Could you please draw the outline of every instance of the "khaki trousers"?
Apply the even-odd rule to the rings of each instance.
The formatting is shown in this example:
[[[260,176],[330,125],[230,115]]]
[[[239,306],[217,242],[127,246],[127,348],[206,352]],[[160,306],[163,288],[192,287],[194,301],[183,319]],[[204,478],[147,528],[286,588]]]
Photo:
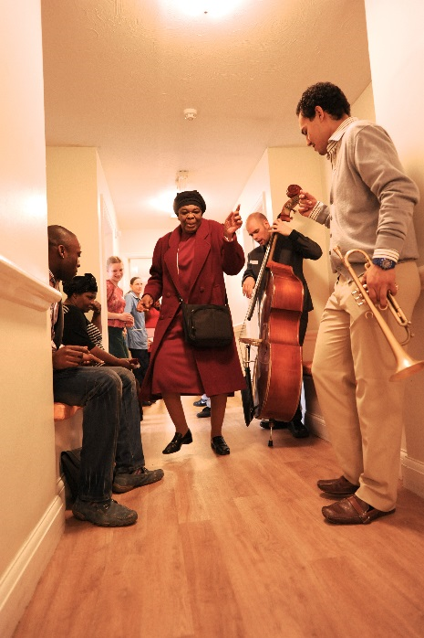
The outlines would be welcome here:
[[[382,331],[373,317],[367,315],[368,305],[359,307],[351,293],[357,286],[341,276],[326,305],[319,328],[312,369],[318,399],[338,461],[344,475],[351,483],[360,485],[356,495],[379,510],[389,511],[395,507],[397,496],[403,416],[404,381],[390,382],[389,378],[396,369],[395,357]],[[399,289],[396,299],[409,320],[420,293],[420,284],[417,266],[413,260],[396,265],[396,279]],[[396,324],[391,312],[387,309],[382,315],[400,342],[405,339],[405,331]]]

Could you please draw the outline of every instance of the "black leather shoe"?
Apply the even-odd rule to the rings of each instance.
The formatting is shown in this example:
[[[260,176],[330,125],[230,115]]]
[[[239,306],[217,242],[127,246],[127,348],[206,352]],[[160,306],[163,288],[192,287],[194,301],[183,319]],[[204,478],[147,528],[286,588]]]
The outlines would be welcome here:
[[[288,428],[294,438],[305,438],[309,436],[309,432],[307,428],[302,422],[303,421],[293,421],[288,424]]]
[[[216,436],[212,438],[211,442],[211,446],[214,452],[219,455],[226,455],[230,454],[230,449],[229,447],[222,436]]]
[[[290,425],[286,422],[273,420],[273,430],[278,429],[284,429],[288,427]],[[270,420],[266,419],[267,420],[261,420],[260,422],[260,426],[264,429],[270,430]]]
[[[211,415],[211,408],[207,407],[204,407],[202,411],[196,414],[197,418],[209,418]]]
[[[189,428],[183,436],[180,432],[176,432],[172,440],[161,453],[165,454],[170,454],[180,451],[182,444],[189,444],[193,442],[191,430]]]
[[[207,402],[206,400],[200,399],[193,403],[193,405],[197,407],[201,407],[206,406]]]

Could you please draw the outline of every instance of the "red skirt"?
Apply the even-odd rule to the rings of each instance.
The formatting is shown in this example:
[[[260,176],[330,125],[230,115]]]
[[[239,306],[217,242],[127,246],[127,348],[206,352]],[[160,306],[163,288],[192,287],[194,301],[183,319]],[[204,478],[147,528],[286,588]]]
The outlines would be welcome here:
[[[182,395],[198,395],[204,393],[202,380],[198,370],[192,347],[185,342],[182,323],[181,311],[179,311],[172,323],[155,357],[152,375],[152,394],[176,393]]]

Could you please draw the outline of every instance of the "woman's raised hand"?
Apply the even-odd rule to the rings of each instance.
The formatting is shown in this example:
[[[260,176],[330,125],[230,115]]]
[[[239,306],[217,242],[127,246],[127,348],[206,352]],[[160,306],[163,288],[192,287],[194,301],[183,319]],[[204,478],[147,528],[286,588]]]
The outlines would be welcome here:
[[[242,219],[239,212],[240,210],[240,205],[238,205],[235,211],[230,213],[226,219],[224,223],[224,233],[227,238],[231,240],[234,234],[242,225]]]

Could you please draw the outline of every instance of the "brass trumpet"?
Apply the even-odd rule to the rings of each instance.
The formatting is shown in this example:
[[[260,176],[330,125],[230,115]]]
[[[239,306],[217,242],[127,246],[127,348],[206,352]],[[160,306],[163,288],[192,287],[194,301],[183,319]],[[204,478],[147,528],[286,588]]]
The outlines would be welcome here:
[[[392,294],[389,291],[387,295],[388,301],[388,307],[398,324],[406,330],[407,336],[406,340],[401,345],[397,340],[374,303],[373,303],[368,294],[366,285],[362,284],[359,278],[350,263],[349,258],[354,253],[361,253],[365,259],[365,267],[368,268],[372,265],[372,261],[367,253],[360,249],[354,249],[347,251],[344,257],[338,245],[333,250],[337,255],[357,286],[357,290],[351,292],[359,306],[366,302],[370,312],[377,322],[388,342],[395,357],[397,366],[396,371],[390,378],[390,381],[397,381],[408,377],[418,372],[424,368],[424,361],[418,361],[409,356],[402,346],[408,342],[412,336],[411,329],[411,323],[406,317]]]

